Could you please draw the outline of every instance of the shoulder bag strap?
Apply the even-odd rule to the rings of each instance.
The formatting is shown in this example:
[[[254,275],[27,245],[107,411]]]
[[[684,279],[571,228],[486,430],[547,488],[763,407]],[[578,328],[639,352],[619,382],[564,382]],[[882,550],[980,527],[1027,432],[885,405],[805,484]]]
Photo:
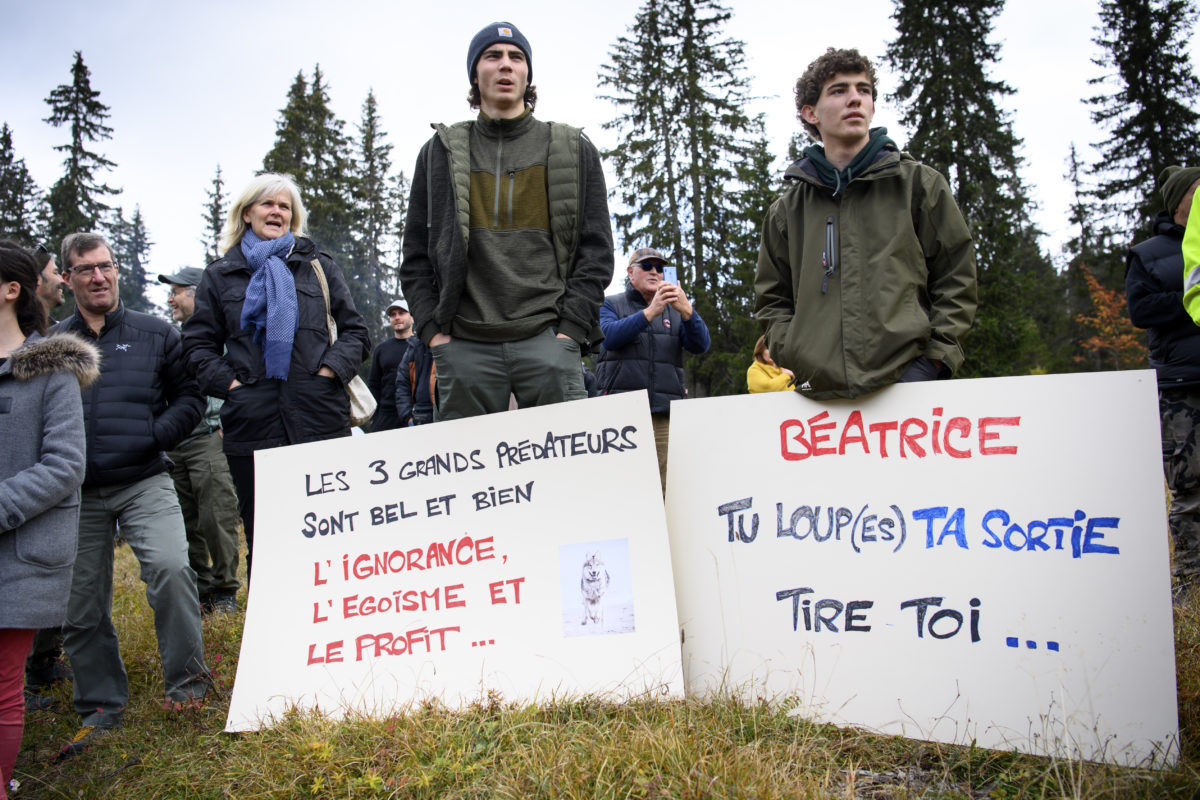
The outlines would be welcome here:
[[[320,264],[318,259],[314,259],[310,262],[315,272],[322,290],[326,311],[326,322],[330,344],[333,344],[337,339],[337,334],[336,325],[331,313],[329,288],[327,282],[323,269]]]

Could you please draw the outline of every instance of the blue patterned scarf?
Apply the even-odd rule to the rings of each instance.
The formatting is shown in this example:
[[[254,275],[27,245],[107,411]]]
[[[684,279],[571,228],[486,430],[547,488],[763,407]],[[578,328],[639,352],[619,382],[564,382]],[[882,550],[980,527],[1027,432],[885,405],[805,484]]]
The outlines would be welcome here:
[[[292,249],[295,239],[290,231],[277,239],[263,240],[251,230],[246,230],[240,245],[252,273],[246,292],[241,318],[242,328],[251,330],[254,342],[263,350],[266,378],[287,380],[295,331],[298,326],[298,306],[294,277],[282,258]]]

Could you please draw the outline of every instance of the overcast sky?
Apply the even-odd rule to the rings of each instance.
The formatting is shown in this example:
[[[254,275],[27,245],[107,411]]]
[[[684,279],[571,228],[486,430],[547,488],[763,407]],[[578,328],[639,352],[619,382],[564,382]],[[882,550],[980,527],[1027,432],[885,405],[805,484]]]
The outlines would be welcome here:
[[[329,85],[333,108],[354,134],[368,89],[374,89],[396,167],[410,174],[419,147],[430,135],[430,121],[450,122],[473,116],[466,104],[466,50],[472,36],[487,23],[504,18],[516,24],[531,42],[539,118],[581,125],[600,148],[613,146],[616,134],[600,127],[615,114],[612,104],[598,99],[597,74],[615,40],[633,23],[640,0],[609,0],[596,4],[526,0],[489,4],[471,0],[443,3],[373,2],[369,0],[175,3],[150,0],[91,2],[0,0],[5,23],[0,29],[0,119],[13,129],[14,147],[44,190],[60,177],[62,157],[50,148],[68,141],[68,130],[49,127],[44,99],[55,86],[69,82],[74,50],[81,50],[102,101],[110,107],[113,138],[96,146],[118,166],[102,179],[124,191],[116,201],[129,211],[139,203],[153,242],[150,272],[170,272],[183,265],[201,265],[202,203],[218,162],[233,192],[245,185],[273,144],[276,121],[295,73],[319,62]],[[1071,194],[1062,176],[1072,140],[1086,158],[1104,134],[1092,125],[1083,99],[1096,91],[1086,82],[1101,72],[1092,62],[1098,2],[1082,0],[1009,0],[992,39],[1003,46],[994,75],[1017,90],[1006,102],[1027,163],[1023,175],[1041,209],[1035,219],[1046,234],[1045,246],[1054,257],[1071,234],[1066,221]],[[797,127],[790,87],[803,68],[827,46],[856,47],[878,61],[894,34],[890,0],[860,0],[851,6],[768,0],[735,0],[728,34],[744,41],[755,100],[752,111],[764,113],[781,170],[788,140]],[[875,119],[902,147],[907,138],[886,98],[881,96]],[[881,93],[892,91],[897,80],[879,65]],[[1192,65],[1200,61],[1200,37],[1192,37]],[[618,242],[618,263],[629,249]]]

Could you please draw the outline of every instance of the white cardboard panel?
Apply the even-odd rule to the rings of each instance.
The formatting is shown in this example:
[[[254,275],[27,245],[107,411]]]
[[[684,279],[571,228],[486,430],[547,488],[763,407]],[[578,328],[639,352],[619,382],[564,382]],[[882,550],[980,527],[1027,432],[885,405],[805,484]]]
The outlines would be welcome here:
[[[675,600],[652,428],[645,393],[640,392],[258,452],[256,456],[257,502],[254,569],[238,671],[225,730],[256,730],[292,708],[319,711],[336,718],[351,713],[388,716],[431,697],[457,707],[497,690],[505,700],[534,702],[591,693],[619,699],[642,695],[681,696],[683,691]],[[591,599],[586,608],[583,593],[586,568]]]
[[[1154,372],[1140,371],[898,385],[860,400],[817,403],[790,392],[673,403],[667,504],[688,694],[730,693],[793,699],[797,712],[815,719],[925,739],[1128,764],[1174,762],[1179,753],[1166,519]],[[924,621],[918,630],[919,605],[903,605],[924,598]]]

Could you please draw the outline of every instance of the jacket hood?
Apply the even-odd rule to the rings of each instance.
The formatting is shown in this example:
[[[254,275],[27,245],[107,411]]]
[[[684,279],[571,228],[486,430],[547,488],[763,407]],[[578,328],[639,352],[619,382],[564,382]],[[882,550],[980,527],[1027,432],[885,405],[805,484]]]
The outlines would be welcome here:
[[[1152,223],[1151,228],[1155,235],[1167,235],[1175,238],[1182,239],[1185,232],[1185,227],[1175,222],[1174,215],[1166,211],[1160,211],[1155,217]]]
[[[11,375],[17,380],[25,381],[39,376],[56,372],[67,371],[74,373],[82,388],[86,387],[98,380],[100,373],[100,357],[98,348],[72,333],[60,333],[45,339],[34,334],[24,344],[10,354]]]
[[[842,187],[836,187],[822,176],[823,168],[832,169],[828,162],[820,166],[811,156],[806,156],[788,166],[784,173],[785,181],[803,180],[807,182],[834,190],[839,190],[852,180],[869,176],[881,169],[904,160],[911,161],[915,160],[906,152],[900,151],[893,142],[883,134],[887,129],[879,128],[873,130],[872,146],[873,153],[867,153],[871,160],[869,164],[857,166],[849,180],[843,181]]]

